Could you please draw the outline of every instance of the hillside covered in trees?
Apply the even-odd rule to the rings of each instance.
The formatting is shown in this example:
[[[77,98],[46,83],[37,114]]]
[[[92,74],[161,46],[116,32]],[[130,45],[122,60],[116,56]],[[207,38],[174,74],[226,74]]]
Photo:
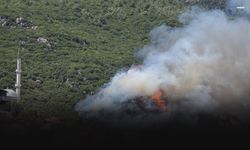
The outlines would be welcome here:
[[[178,19],[178,15],[187,8],[196,4],[208,9],[211,8],[225,8],[225,1],[207,0],[195,0],[191,1],[183,0],[158,0],[154,1],[148,0],[47,0],[0,0],[0,21],[1,25],[0,30],[0,89],[9,88],[14,89],[15,78],[16,58],[17,50],[20,49],[22,64],[22,99],[19,105],[20,109],[17,119],[24,120],[51,120],[51,118],[68,119],[77,118],[77,114],[74,112],[73,108],[76,103],[87,95],[92,94],[100,87],[109,81],[112,76],[118,71],[123,68],[127,68],[134,64],[140,63],[140,60],[136,60],[134,56],[135,52],[149,42],[148,35],[151,30],[155,27],[164,24],[174,27],[182,26]]]

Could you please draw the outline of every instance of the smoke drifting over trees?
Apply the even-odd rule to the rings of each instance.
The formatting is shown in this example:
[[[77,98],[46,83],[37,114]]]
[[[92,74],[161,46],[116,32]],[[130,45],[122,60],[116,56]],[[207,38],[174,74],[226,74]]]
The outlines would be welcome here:
[[[250,106],[249,94],[250,86],[250,68],[249,63],[250,52],[249,48],[250,30],[250,22],[243,18],[230,20],[224,12],[219,10],[205,11],[198,11],[192,15],[190,21],[185,20],[185,12],[180,18],[185,21],[184,26],[179,28],[174,28],[164,25],[157,27],[150,32],[151,43],[142,48],[136,55],[143,60],[143,65],[136,69],[132,68],[127,71],[121,71],[117,73],[107,85],[99,92],[93,96],[88,97],[77,104],[76,109],[83,117],[90,116],[102,118],[104,112],[116,113],[122,110],[123,104],[139,97],[149,97],[159,90],[163,90],[168,102],[171,113],[167,112],[160,113],[166,115],[160,119],[166,119],[177,114],[184,116],[194,116],[199,113],[203,112],[219,116],[223,114],[229,114],[243,120],[249,117],[246,113]]]

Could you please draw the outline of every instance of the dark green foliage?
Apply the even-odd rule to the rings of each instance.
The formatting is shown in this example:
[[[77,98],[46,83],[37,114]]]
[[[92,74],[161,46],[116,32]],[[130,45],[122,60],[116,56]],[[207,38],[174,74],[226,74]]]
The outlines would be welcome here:
[[[203,7],[207,9],[223,9],[223,11],[226,7],[227,0],[188,0],[190,1],[186,2],[187,4],[192,5],[199,5],[197,6]],[[188,1],[186,0],[181,0],[184,1]]]

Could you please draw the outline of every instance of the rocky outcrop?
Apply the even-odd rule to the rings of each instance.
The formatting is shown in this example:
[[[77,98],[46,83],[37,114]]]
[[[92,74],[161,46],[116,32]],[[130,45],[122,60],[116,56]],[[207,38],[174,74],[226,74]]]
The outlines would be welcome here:
[[[16,26],[23,27],[27,27],[31,28],[33,25],[32,21],[27,20],[21,17],[17,17],[19,18],[16,18]]]
[[[15,26],[15,22],[14,19],[13,19],[8,16],[0,16],[0,23],[2,27],[7,27],[5,26],[10,27]]]
[[[3,27],[7,27],[14,28],[19,27],[26,28],[30,28],[34,30],[38,29],[38,26],[37,26],[32,23],[33,22],[28,20],[23,18],[24,17],[20,17],[14,18],[16,19],[9,17],[11,16],[1,16],[0,14],[0,25]]]
[[[37,42],[43,44],[48,42],[48,40],[42,37],[38,37],[40,38],[37,38]]]

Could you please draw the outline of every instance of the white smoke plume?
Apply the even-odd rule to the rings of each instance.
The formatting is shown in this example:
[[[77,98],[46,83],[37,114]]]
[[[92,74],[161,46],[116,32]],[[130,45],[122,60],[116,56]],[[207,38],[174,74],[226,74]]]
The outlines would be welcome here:
[[[127,71],[119,71],[106,86],[93,96],[89,96],[84,100],[80,101],[75,108],[83,117],[89,117],[106,112],[113,115],[122,110],[125,104],[142,97],[150,97],[157,91],[162,90],[167,100],[170,112],[161,112],[167,116],[166,119],[178,113],[185,115],[196,114],[200,112],[205,112],[218,115],[225,113],[244,119],[244,117],[249,117],[246,113],[250,107],[250,41],[250,22],[242,18],[230,20],[223,11],[216,10],[214,11],[196,13],[192,20],[189,23],[185,22],[184,26],[179,28],[172,28],[165,25],[161,25],[150,32],[151,43],[140,50],[136,55],[144,61],[141,66],[132,67]],[[149,104],[148,109],[152,105]]]

